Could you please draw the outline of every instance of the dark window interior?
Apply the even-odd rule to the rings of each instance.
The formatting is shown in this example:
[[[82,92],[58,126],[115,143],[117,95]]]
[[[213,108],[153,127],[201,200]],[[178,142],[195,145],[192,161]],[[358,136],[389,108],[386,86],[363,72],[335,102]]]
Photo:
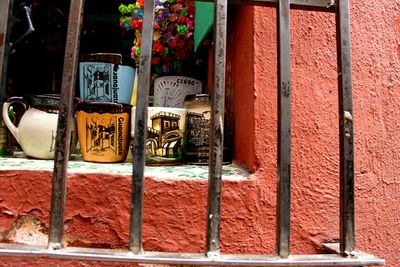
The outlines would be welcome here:
[[[7,96],[29,94],[52,93],[59,92],[61,85],[62,66],[63,62],[66,32],[69,7],[69,1],[55,0],[40,0],[24,1],[18,0],[14,2],[13,20],[13,24],[11,32],[11,47],[8,62]],[[25,6],[31,7],[31,12],[32,24],[35,30],[28,35],[24,35],[28,29],[28,21],[24,7]]]
[[[61,86],[63,62],[70,1],[66,0],[16,0],[14,5],[12,33],[11,41],[13,43],[8,61],[7,92],[8,97],[17,95],[51,93],[59,93]],[[120,28],[118,7],[121,3],[128,4],[134,1],[109,0],[105,1],[87,0],[85,3],[84,16],[81,34],[80,54],[89,53],[120,53],[128,57],[130,56],[131,46],[133,39],[132,35],[124,34]],[[208,46],[202,46],[197,52],[192,61],[186,63],[182,73],[171,73],[171,75],[183,75],[201,80],[204,86],[207,87],[207,54]],[[28,21],[25,14],[24,6],[30,7],[32,22],[35,31],[21,38],[28,29]],[[77,82],[76,91],[76,96],[79,96],[79,85]]]

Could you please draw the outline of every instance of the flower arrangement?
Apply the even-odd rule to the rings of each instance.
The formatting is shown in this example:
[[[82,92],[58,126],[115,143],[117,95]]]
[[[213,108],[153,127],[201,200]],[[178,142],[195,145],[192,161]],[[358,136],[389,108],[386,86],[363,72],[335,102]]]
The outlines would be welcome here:
[[[183,69],[183,63],[193,57],[194,36],[194,3],[189,0],[155,0],[155,15],[152,53],[152,73],[158,76],[165,74],[180,74]],[[131,57],[138,63],[140,55],[141,34],[142,26],[144,0],[136,0],[136,2],[128,5],[121,4],[119,7],[120,17],[120,25],[124,33],[133,34],[133,44],[131,50]]]

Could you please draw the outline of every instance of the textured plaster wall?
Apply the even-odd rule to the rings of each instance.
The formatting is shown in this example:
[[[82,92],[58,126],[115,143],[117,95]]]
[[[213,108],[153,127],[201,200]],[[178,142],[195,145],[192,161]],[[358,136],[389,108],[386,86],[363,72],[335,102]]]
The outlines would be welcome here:
[[[254,132],[255,122],[251,114],[254,114],[254,51],[254,43],[248,41],[254,39],[254,26],[252,22],[254,11],[253,7],[247,6],[248,7],[237,8],[229,10],[237,19],[234,20],[234,28],[236,31],[233,50],[234,56],[232,60],[232,74],[234,86],[234,92],[233,96],[234,106],[234,116],[236,122],[234,132],[235,155],[234,156],[236,162],[246,167],[253,172],[257,169],[257,162],[255,156]]]
[[[386,259],[386,266],[399,267],[400,227],[399,203],[400,179],[398,172],[400,153],[399,133],[400,97],[399,82],[400,32],[399,1],[351,1],[351,28],[353,63],[353,83],[355,130],[356,208],[356,239],[358,248]],[[221,235],[222,251],[228,253],[273,253],[275,241],[277,101],[276,88],[276,51],[275,10],[271,8],[247,8],[233,14],[237,17],[234,51],[236,55],[232,71],[235,84],[236,143],[235,159],[255,173],[248,180],[239,182],[225,181],[223,185]],[[318,253],[321,241],[338,238],[339,183],[336,60],[334,15],[292,11],[292,70],[293,106],[292,123],[293,127],[292,214],[291,253]],[[66,214],[66,242],[71,245],[82,246],[120,248],[128,245],[130,182],[129,177],[113,175],[93,175],[71,174],[69,178]],[[204,249],[207,181],[165,180],[146,178],[145,185],[144,248],[148,250],[200,252]],[[47,172],[32,172],[0,171],[0,231],[3,242],[20,240],[19,230],[33,237],[28,242],[45,243],[40,231],[46,233],[49,221],[49,207],[51,174]],[[35,259],[0,258],[0,265],[7,266],[23,265],[62,266],[125,266],[121,264]],[[254,21],[245,19],[245,15],[254,16]]]
[[[399,82],[400,30],[399,1],[387,1],[351,1],[351,27],[355,132],[356,232],[357,248],[386,259],[386,266],[399,266],[400,238],[400,216],[398,212],[400,201],[400,177],[398,173],[400,149],[399,137],[400,93]],[[300,11],[291,11],[292,61],[292,210],[291,223],[292,253],[314,253],[320,240],[338,238],[339,183],[337,96],[335,30],[335,15]],[[255,43],[254,48],[254,87],[255,153],[259,167],[255,175],[259,185],[271,195],[275,195],[276,165],[277,95],[276,60],[276,49],[275,10],[268,8],[255,8],[254,15]],[[273,205],[275,196],[268,196],[269,204]],[[239,128],[247,124],[243,121]],[[236,90],[246,90],[242,87]]]
[[[67,202],[65,218],[65,240],[67,245],[74,246],[108,248],[127,248],[128,244],[129,223],[130,177],[126,176],[98,174],[69,174]],[[206,180],[160,180],[149,177],[145,181],[143,236],[145,250],[181,252],[204,252],[207,185]],[[0,171],[0,223],[1,242],[10,242],[46,245],[47,241],[43,236],[48,233],[51,181],[52,174],[48,172],[28,171]],[[272,226],[264,223],[272,220],[274,216],[266,207],[267,199],[263,188],[259,187],[254,179],[250,179],[237,182],[228,180],[223,183],[223,202],[221,239],[223,252],[240,253],[272,252],[271,247],[272,240],[269,231]],[[9,258],[0,258],[0,265],[6,264],[29,265],[37,260]],[[56,264],[69,267],[70,261],[60,261]],[[53,262],[42,258],[40,262],[46,265]],[[89,263],[96,266],[100,263]]]

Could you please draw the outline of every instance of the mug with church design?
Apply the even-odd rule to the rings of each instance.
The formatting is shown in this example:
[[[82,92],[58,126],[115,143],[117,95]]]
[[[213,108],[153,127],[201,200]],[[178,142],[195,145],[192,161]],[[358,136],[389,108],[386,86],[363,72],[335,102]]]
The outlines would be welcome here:
[[[148,107],[147,133],[146,146],[146,165],[175,165],[180,163],[182,159],[183,151],[185,123],[186,123],[186,109],[182,108],[158,107]],[[131,130],[131,136],[134,140],[136,112],[136,108],[133,106],[131,120],[132,125]]]
[[[78,103],[77,110],[77,125],[81,154],[84,161],[108,163],[115,162],[124,162],[128,154],[130,139],[131,105],[111,103],[91,102]]]
[[[120,54],[95,53],[93,54],[83,54],[79,66],[79,75],[80,97],[83,102],[106,102],[130,104],[132,95],[135,75],[135,69],[131,60],[127,59]]]

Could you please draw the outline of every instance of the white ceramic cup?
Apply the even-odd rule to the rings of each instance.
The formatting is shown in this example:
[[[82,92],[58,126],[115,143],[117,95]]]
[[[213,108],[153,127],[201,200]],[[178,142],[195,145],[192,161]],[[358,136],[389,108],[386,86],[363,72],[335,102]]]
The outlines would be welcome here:
[[[165,76],[154,79],[154,100],[153,105],[157,107],[170,107],[183,108],[184,104],[184,100],[187,95],[196,94],[201,93],[202,88],[202,84],[199,80],[188,77],[182,76]]]

